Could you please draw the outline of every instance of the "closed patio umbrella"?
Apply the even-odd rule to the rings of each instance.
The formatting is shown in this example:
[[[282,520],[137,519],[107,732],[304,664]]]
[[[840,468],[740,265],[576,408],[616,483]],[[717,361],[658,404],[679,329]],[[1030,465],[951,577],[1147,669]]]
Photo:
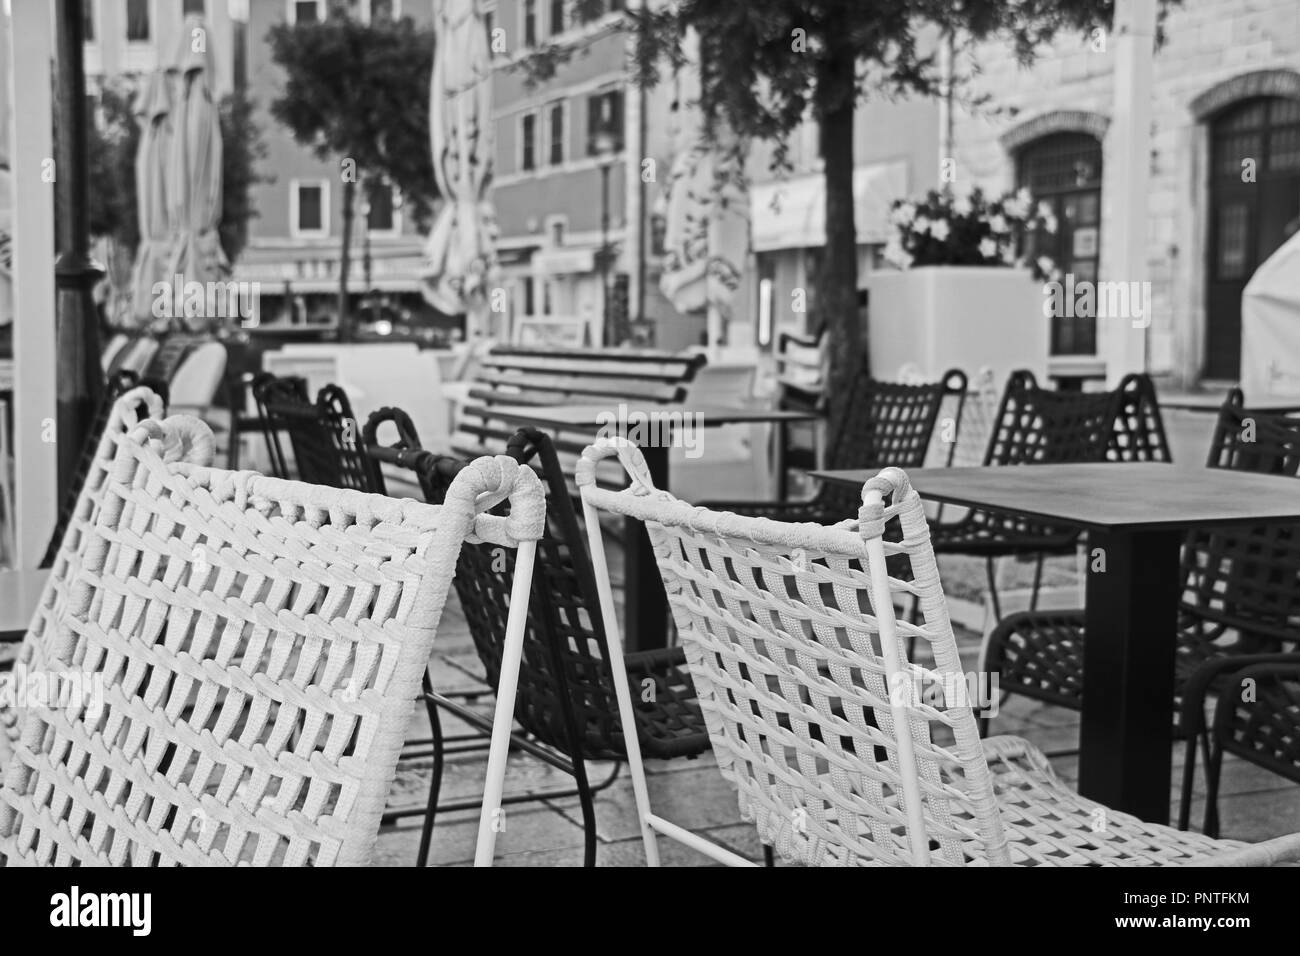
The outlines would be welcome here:
[[[708,309],[708,345],[720,345],[723,321],[730,317],[732,301],[738,289],[750,243],[750,204],[744,166],[745,154],[742,141],[720,119],[711,143],[704,132],[702,112],[686,101],[685,90],[679,89],[674,152],[668,180],[665,210],[664,257],[659,289],[680,313]]]
[[[154,322],[152,311],[154,283],[169,280],[168,272],[172,246],[167,203],[165,166],[168,160],[171,140],[171,99],[166,75],[162,70],[152,73],[135,100],[136,117],[142,128],[135,164],[139,234],[140,239],[131,278],[132,316],[141,327]]]
[[[186,18],[174,67],[177,74],[177,96],[173,112],[172,137],[167,166],[167,199],[173,244],[167,272],[172,276],[181,276],[184,283],[225,281],[231,271],[220,242],[218,230],[222,203],[222,141],[219,116],[211,85],[213,72],[210,36],[201,18],[192,15]],[[185,324],[193,330],[207,329],[216,317],[184,319]]]
[[[435,178],[443,201],[426,245],[424,297],[433,307],[450,314],[469,313],[470,337],[483,329],[489,288],[496,271],[494,211],[488,197],[492,176],[491,66],[486,31],[478,0],[438,0],[436,7],[436,48],[431,82],[430,115],[431,141]]]

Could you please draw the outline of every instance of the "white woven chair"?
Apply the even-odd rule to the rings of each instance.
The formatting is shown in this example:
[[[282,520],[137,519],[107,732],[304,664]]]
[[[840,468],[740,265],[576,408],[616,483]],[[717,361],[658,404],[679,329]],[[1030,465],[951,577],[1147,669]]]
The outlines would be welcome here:
[[[29,700],[0,790],[0,862],[24,864],[268,864],[355,865],[367,863],[463,539],[520,547],[520,567],[530,563],[544,522],[544,497],[537,476],[505,456],[479,459],[458,476],[441,507],[196,465],[211,456],[211,432],[195,419],[176,417],[112,433],[113,461],[84,492],[54,573],[59,577],[24,643],[23,660],[45,675],[58,671],[80,674],[91,692],[42,707]],[[527,592],[506,627],[523,636]],[[508,519],[482,514],[508,497],[512,505]]]
[[[782,523],[692,507],[653,487],[639,450],[621,439],[603,439],[585,451],[577,472],[613,659],[620,641],[596,509],[645,521],[721,772],[737,791],[741,813],[784,858],[808,864],[1035,864],[1261,864],[1300,859],[1300,834],[1250,846],[1149,824],[1081,797],[1060,782],[1039,750],[1020,738],[998,737],[981,742],[969,701],[917,690],[965,686],[919,496],[900,469],[887,469],[865,484],[859,518],[831,526]],[[628,738],[629,761],[649,864],[658,865],[656,834],[668,835],[728,864],[749,862],[652,813],[636,741]],[[633,479],[624,491],[603,490],[593,482],[596,463],[616,455]],[[906,643],[911,635],[931,646],[933,670],[908,661]],[[916,625],[896,619],[894,607],[909,607],[915,594],[923,616]],[[631,726],[631,699],[625,683],[618,683],[623,726]]]

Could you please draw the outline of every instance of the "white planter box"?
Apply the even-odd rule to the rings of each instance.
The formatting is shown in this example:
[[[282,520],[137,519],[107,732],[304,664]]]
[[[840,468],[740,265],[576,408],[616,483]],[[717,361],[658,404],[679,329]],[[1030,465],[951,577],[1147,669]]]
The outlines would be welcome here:
[[[960,368],[974,381],[983,368],[990,368],[1000,389],[1010,372],[1023,368],[1032,371],[1041,383],[1045,383],[1050,342],[1050,319],[1044,315],[1042,286],[1028,270],[974,266],[924,266],[901,271],[882,271],[867,278],[870,292],[868,336],[872,377],[896,381],[903,366],[911,366],[926,378],[936,379],[949,368]]]

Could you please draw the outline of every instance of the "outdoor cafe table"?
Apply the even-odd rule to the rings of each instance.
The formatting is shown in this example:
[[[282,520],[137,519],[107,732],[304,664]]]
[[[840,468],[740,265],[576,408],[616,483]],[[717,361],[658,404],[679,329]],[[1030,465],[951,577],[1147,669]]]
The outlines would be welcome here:
[[[700,421],[706,429],[726,425],[772,423],[778,427],[776,469],[785,467],[779,457],[785,445],[784,429],[787,423],[818,420],[815,412],[687,404],[637,405],[629,403],[616,409],[607,404],[551,406],[500,405],[491,407],[490,416],[515,426],[530,426],[545,431],[590,431],[593,440],[603,428],[622,427],[619,433],[636,440],[635,424],[649,411],[660,417],[661,422]],[[626,584],[624,641],[627,649],[633,651],[665,646],[668,632],[667,601],[648,536],[640,522],[629,522],[630,539],[626,546],[625,571]],[[654,486],[670,490],[668,445],[639,441]],[[611,413],[627,413],[616,425],[608,420]],[[645,428],[653,435],[659,429]]]
[[[1084,682],[1079,761],[1079,793],[1153,823],[1168,823],[1169,814],[1177,607],[1181,596],[1180,545],[1188,529],[1300,520],[1300,490],[1294,478],[1153,463],[1105,463],[910,470],[911,484],[923,498],[955,505],[1028,516],[1087,529],[1089,552],[1085,620]],[[813,472],[814,477],[859,487],[874,473],[866,471]],[[1105,565],[1095,561],[1099,548]]]

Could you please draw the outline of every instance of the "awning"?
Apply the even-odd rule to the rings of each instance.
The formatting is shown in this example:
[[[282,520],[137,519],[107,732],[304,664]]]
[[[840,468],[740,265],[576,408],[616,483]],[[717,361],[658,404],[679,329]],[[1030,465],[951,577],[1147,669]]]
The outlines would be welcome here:
[[[819,173],[753,185],[751,191],[752,248],[756,252],[824,246],[825,240],[825,177]],[[908,170],[906,160],[860,166],[854,170],[855,223],[858,244],[881,244],[887,242],[890,232],[889,215],[891,202],[908,195]]]

